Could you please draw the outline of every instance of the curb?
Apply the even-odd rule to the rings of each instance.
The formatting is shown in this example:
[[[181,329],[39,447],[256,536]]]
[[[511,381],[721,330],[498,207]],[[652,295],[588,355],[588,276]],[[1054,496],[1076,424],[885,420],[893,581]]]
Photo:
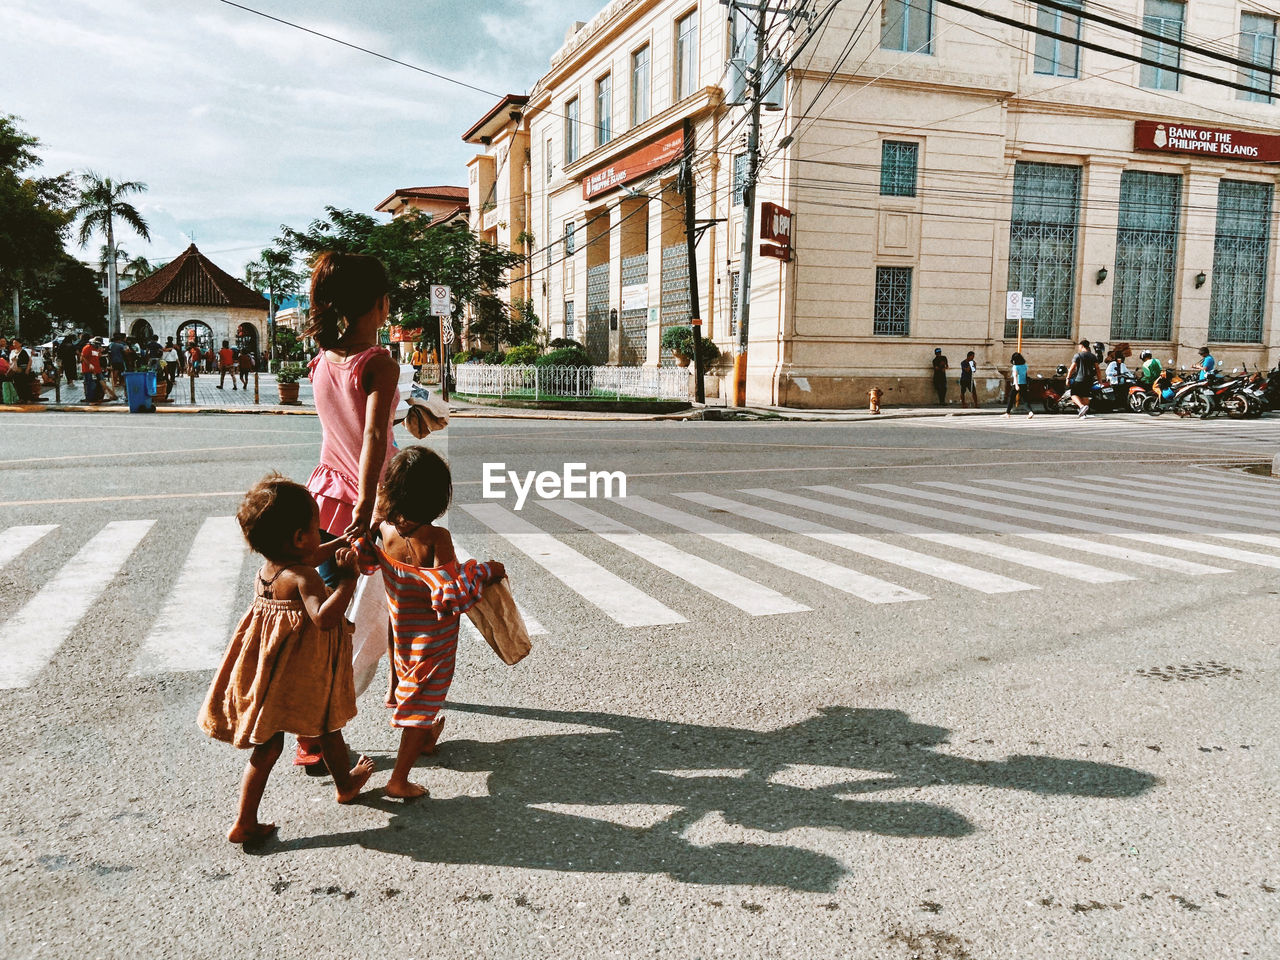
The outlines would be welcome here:
[[[160,405],[150,412],[165,414],[217,414],[315,416],[315,410],[311,407],[301,407],[294,409],[282,409],[262,407],[217,407]],[[105,414],[127,414],[131,412],[126,402],[115,405],[85,404],[62,404],[46,403],[39,404],[0,405],[0,413],[10,412],[17,413],[62,412]]]

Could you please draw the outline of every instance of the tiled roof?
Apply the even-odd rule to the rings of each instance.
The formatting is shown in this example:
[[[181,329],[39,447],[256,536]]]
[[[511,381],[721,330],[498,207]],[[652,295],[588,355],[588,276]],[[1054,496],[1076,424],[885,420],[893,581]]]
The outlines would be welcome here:
[[[413,199],[434,200],[448,202],[467,202],[469,195],[468,187],[450,186],[425,186],[421,187],[399,188],[377,205],[375,209],[382,212],[391,212],[392,208],[397,202],[407,199]]]
[[[527,104],[529,97],[525,95],[513,94],[508,94],[501,99],[462,135],[462,141],[467,142],[473,142],[478,132],[498,116],[503,109],[510,107],[520,108]]]
[[[268,305],[265,297],[212,263],[193,244],[170,263],[149,276],[121,291],[120,302],[128,304],[166,304],[249,308],[267,310]]]

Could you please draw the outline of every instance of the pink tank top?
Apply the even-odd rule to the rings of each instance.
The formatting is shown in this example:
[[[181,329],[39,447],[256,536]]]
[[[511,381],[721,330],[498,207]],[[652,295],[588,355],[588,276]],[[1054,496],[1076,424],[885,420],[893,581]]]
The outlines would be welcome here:
[[[362,377],[368,361],[377,354],[389,355],[384,347],[372,347],[337,363],[328,360],[323,350],[309,365],[316,410],[322,425],[323,437],[320,461],[306,485],[319,505],[321,528],[332,534],[341,535],[353,518],[355,503],[359,493],[359,469],[364,433],[368,394],[362,386]],[[399,400],[398,387],[390,407],[386,446],[379,478],[383,475],[395,449],[392,434],[395,411]]]

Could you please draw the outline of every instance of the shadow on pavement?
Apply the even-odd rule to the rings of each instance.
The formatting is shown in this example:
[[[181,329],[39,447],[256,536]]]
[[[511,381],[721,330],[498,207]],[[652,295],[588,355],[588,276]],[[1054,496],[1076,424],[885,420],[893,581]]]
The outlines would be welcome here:
[[[258,854],[352,845],[435,863],[502,865],[564,871],[654,873],[689,883],[766,885],[818,892],[833,890],[845,871],[838,859],[783,843],[733,842],[702,844],[684,836],[687,829],[710,814],[747,829],[775,833],[805,826],[904,837],[961,838],[977,830],[969,820],[945,806],[916,801],[863,799],[878,792],[946,784],[977,785],[1055,795],[1114,798],[1139,796],[1160,782],[1154,775],[1126,767],[1043,756],[1013,756],[1003,761],[977,761],[940,754],[934,748],[949,741],[947,729],[913,722],[902,711],[826,707],[816,716],[775,731],[670,723],[622,715],[449,703],[449,710],[598,728],[491,742],[456,740],[441,744],[437,765],[461,772],[489,772],[487,796],[402,803],[372,795],[362,802],[393,814],[385,827],[268,844]],[[533,806],[540,804],[672,806],[678,810],[654,826],[628,826]],[[795,764],[849,769],[849,779],[812,788],[771,781]]]

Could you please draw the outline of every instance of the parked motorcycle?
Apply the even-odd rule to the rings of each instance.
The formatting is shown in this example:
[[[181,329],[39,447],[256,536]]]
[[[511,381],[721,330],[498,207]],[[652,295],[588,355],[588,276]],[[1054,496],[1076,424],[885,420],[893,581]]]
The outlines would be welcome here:
[[[1154,394],[1144,406],[1144,412],[1156,416],[1172,411],[1181,416],[1192,416],[1205,417],[1211,415],[1213,408],[1213,401],[1207,382],[1175,376],[1170,368],[1166,368],[1156,382]]]

